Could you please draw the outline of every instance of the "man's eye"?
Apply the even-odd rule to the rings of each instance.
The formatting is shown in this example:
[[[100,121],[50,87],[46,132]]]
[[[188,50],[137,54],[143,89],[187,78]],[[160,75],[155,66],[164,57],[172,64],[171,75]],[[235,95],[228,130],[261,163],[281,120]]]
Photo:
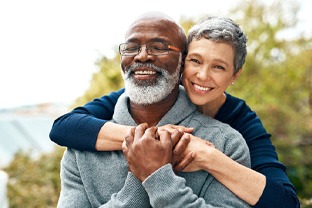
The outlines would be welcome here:
[[[151,50],[156,51],[166,51],[169,49],[162,47],[157,46],[153,46],[152,45]]]
[[[152,50],[159,51],[167,51],[168,49],[168,47],[162,43],[152,43],[154,44],[150,45],[150,49]]]
[[[162,51],[166,51],[168,49],[156,46],[154,46],[153,45],[152,50]]]
[[[128,47],[127,47],[123,50],[126,51],[136,51],[140,48],[137,46],[130,46]]]

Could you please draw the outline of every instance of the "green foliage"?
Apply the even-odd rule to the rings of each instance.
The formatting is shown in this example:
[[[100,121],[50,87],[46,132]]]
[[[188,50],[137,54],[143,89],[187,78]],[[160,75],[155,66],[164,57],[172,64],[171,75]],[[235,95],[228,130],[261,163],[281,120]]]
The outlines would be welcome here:
[[[90,85],[86,92],[85,92],[83,96],[80,97],[75,101],[74,106],[79,106],[84,104],[94,99],[94,98],[98,98],[112,91],[114,91],[123,87],[123,81],[121,76],[120,67],[120,58],[119,54],[117,54],[114,59],[109,59],[105,57],[101,58],[97,63],[99,67],[99,71],[98,72],[93,74],[92,80]]]
[[[180,19],[180,23],[184,30],[185,30],[186,34],[187,34],[189,30],[194,24],[200,20],[199,18],[191,18],[181,17]]]
[[[30,158],[28,153],[18,152],[9,166],[4,169],[8,173],[9,177],[8,191],[9,205],[12,208],[21,208],[19,207],[27,208],[56,207],[56,206],[60,191],[60,162],[64,149],[59,147],[54,150],[56,151],[49,154],[45,154],[40,157],[41,158],[35,159]]]
[[[248,54],[243,71],[235,86],[230,88],[228,92],[246,100],[252,109],[257,112],[267,130],[272,134],[272,141],[276,148],[279,155],[279,159],[287,166],[289,177],[296,187],[299,196],[304,197],[311,198],[312,188],[311,182],[312,150],[312,115],[311,113],[312,107],[311,103],[312,83],[312,50],[311,46],[312,38],[299,37],[294,40],[281,39],[283,33],[297,24],[297,7],[283,8],[283,2],[277,2],[269,6],[253,1],[248,3],[240,4],[239,8],[233,9],[233,15],[248,35]],[[245,15],[240,15],[243,10]]]

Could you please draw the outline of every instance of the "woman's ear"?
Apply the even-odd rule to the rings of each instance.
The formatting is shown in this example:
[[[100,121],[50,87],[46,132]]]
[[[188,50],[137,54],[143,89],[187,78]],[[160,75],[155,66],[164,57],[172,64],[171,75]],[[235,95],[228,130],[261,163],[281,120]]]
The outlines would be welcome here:
[[[240,68],[236,74],[235,74],[231,83],[231,85],[234,85],[235,81],[237,80],[241,73],[243,69],[244,68]]]
[[[234,83],[238,78],[243,70],[243,68],[240,68],[236,74],[234,76],[234,81],[233,79]]]

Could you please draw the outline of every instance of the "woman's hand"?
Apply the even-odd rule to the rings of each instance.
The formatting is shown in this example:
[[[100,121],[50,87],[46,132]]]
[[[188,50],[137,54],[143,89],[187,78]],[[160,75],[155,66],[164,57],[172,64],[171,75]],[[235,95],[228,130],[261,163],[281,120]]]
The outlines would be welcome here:
[[[180,164],[180,166],[188,166],[193,160],[195,156],[194,152],[190,152],[185,155],[184,154],[187,147],[190,141],[190,137],[188,135],[184,136],[185,133],[181,132],[183,128],[189,131],[193,129],[189,128],[188,128],[181,126],[167,125],[166,127],[158,128],[158,135],[159,135],[163,132],[167,132],[170,136],[173,145],[172,156],[172,160],[171,165],[172,163],[173,169],[176,165]],[[178,130],[179,127],[181,130]]]
[[[172,159],[176,160],[174,167],[175,172],[193,172],[206,169],[209,164],[209,162],[212,158],[212,154],[215,149],[215,147],[211,142],[204,140],[200,138],[187,133],[185,133],[181,139],[180,141],[184,141],[184,138],[188,138],[189,142],[183,153],[179,152],[179,150],[183,150],[183,148],[174,151],[176,151],[175,155],[180,156],[181,157],[175,157]],[[192,157],[191,163],[190,160],[190,153]],[[177,146],[178,146],[180,142],[176,145]]]
[[[161,131],[166,131],[172,134],[176,134],[176,131],[178,131],[182,133],[182,134],[185,133],[192,133],[193,129],[193,128],[182,126],[175,125],[171,124],[169,124],[162,126],[158,127],[158,130]],[[174,146],[178,143],[182,135],[179,137],[172,137],[173,141],[172,141]]]

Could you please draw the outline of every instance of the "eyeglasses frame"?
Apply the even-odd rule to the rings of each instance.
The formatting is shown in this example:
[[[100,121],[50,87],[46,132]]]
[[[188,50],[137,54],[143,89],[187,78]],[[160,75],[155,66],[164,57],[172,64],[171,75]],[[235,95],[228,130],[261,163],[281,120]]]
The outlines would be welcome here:
[[[125,44],[126,44],[128,43],[123,43],[119,44],[119,52],[121,56],[134,56],[138,55],[141,51],[142,50],[142,46],[145,45],[145,49],[147,53],[147,54],[156,56],[165,55],[167,54],[167,53],[155,55],[156,54],[150,54],[148,49],[148,47],[146,47],[147,44],[155,42],[160,42],[166,44],[168,47],[168,54],[169,52],[170,51],[175,51],[180,53],[181,51],[180,49],[165,42],[161,41],[151,41],[153,42],[149,42],[145,44],[138,44],[139,48],[136,54],[130,55],[125,55],[121,53],[121,46]]]

